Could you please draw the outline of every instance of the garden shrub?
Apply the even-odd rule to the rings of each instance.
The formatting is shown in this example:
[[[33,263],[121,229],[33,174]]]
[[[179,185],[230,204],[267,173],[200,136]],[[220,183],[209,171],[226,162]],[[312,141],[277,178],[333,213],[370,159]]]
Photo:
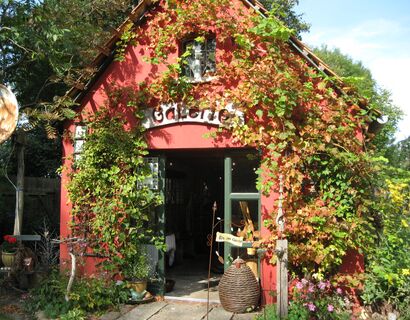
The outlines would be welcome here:
[[[73,284],[72,291],[69,295],[69,302],[65,300],[66,289],[69,278],[56,272],[54,272],[37,287],[30,292],[27,302],[25,305],[28,312],[33,313],[41,309],[48,317],[53,318],[64,316],[66,320],[71,319],[79,319],[87,313],[101,312],[115,307],[124,302],[128,299],[128,291],[121,285],[117,285],[114,281],[98,278],[77,278]]]
[[[375,311],[379,311],[380,307],[385,303],[391,304],[401,312],[402,316],[409,314],[410,296],[410,206],[410,172],[390,167],[388,167],[381,173],[385,173],[381,178],[383,184],[379,189],[379,201],[378,203],[382,224],[380,228],[379,240],[373,251],[368,257],[367,276],[362,297],[364,303],[372,306]]]

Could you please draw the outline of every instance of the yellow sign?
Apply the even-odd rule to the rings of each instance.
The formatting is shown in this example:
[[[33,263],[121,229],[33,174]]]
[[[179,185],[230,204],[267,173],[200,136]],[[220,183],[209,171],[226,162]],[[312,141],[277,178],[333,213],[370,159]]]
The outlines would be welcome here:
[[[242,247],[243,239],[243,237],[240,237],[234,236],[230,234],[217,232],[216,237],[216,242],[227,242],[232,244],[236,246]]]

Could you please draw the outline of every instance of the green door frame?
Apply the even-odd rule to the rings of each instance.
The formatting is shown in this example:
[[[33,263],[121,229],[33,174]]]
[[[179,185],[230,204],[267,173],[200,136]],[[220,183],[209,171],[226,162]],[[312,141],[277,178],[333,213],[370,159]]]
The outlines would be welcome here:
[[[163,200],[163,204],[156,208],[156,216],[158,231],[158,235],[163,237],[165,242],[165,221],[166,217],[165,212],[165,195],[166,161],[166,157],[163,155],[158,156],[158,157],[158,190],[160,195]],[[157,266],[158,277],[160,281],[159,286],[159,291],[155,294],[164,295],[165,293],[165,252],[162,250],[158,250],[158,268]]]
[[[259,192],[251,193],[232,193],[232,159],[230,156],[226,156],[224,160],[224,197],[224,232],[231,234],[232,214],[232,200],[258,200],[258,225],[260,229],[260,225],[261,226],[260,222],[261,218],[261,205],[260,194]],[[232,246],[229,242],[224,242],[224,269],[226,270],[229,266],[229,259],[231,251]]]
[[[260,229],[261,214],[260,209],[261,207],[260,192],[238,193],[232,192],[232,158],[229,156],[225,156],[224,161],[224,233],[231,233],[232,213],[232,200],[258,200],[258,225]],[[159,158],[158,179],[158,190],[161,197],[165,200],[165,190],[166,168],[166,156],[162,154],[157,156]],[[159,249],[158,272],[159,279],[163,282],[160,285],[160,291],[157,293],[164,296],[165,292],[165,252]],[[165,203],[156,208],[157,223],[159,235],[165,237],[165,224],[166,220],[165,207]],[[224,270],[229,266],[229,258],[232,245],[226,242],[224,244]]]

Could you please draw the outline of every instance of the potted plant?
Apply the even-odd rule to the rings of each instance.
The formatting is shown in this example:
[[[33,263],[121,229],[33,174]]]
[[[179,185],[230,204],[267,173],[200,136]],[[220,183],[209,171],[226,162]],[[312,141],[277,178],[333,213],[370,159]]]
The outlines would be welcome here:
[[[147,282],[152,272],[147,253],[141,246],[139,249],[137,253],[129,255],[124,261],[124,263],[121,268],[122,273],[124,278],[132,289],[139,293],[145,292],[147,286]]]
[[[13,236],[9,235],[4,235],[4,240],[1,246],[2,256],[2,261],[5,267],[7,267],[11,268],[13,265],[15,260],[15,256],[17,251],[18,246],[17,243],[17,238]]]

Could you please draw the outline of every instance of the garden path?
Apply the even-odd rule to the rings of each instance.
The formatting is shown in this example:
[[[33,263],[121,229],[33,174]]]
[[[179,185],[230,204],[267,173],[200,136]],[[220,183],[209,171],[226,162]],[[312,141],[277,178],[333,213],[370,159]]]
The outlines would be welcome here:
[[[175,320],[206,320],[206,304],[192,303],[179,303],[164,301],[160,302],[156,302],[148,304],[140,305],[122,315],[106,315],[100,319],[102,320]],[[253,320],[258,313],[239,314],[235,314],[226,311],[220,306],[210,306],[209,320]]]

